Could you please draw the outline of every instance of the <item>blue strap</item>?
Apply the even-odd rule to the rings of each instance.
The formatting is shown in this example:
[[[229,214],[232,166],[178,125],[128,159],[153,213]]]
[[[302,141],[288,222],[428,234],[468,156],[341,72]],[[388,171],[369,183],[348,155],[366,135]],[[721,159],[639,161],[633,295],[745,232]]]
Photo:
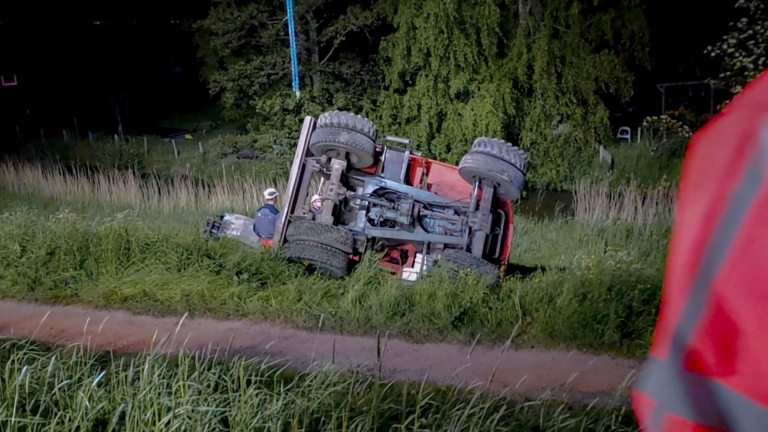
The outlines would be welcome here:
[[[288,23],[289,27],[290,48],[292,72],[292,80],[293,90],[295,93],[298,101],[300,95],[299,86],[297,53],[295,35],[295,27],[293,11],[293,0],[287,0]]]

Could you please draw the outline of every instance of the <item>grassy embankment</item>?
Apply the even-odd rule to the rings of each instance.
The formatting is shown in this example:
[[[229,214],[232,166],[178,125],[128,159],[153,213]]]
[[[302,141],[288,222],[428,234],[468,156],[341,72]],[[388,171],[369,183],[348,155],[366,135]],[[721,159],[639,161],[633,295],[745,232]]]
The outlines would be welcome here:
[[[381,330],[420,340],[448,339],[471,341],[480,333],[482,343],[503,342],[519,327],[512,344],[575,347],[632,356],[642,355],[648,347],[658,304],[673,197],[666,189],[610,188],[605,184],[583,183],[576,189],[575,218],[542,219],[516,216],[512,272],[497,289],[438,271],[414,285],[405,285],[378,270],[373,257],[367,258],[350,277],[340,280],[305,275],[300,265],[289,265],[277,255],[257,252],[235,241],[203,241],[197,231],[205,215],[229,211],[250,214],[260,204],[260,192],[267,183],[254,177],[214,177],[201,184],[193,178],[181,176],[143,180],[130,171],[111,171],[89,174],[25,165],[4,164],[0,169],[3,191],[0,240],[0,296],[46,303],[78,303],[100,307],[115,307],[143,313],[204,315],[223,318],[234,317],[281,321],[305,328],[316,328],[321,319],[325,329],[356,334]]]
[[[534,401],[485,393],[483,386],[447,389],[423,383],[397,383],[341,373],[330,368],[295,374],[257,359],[232,358],[216,359],[216,353],[183,354],[172,356],[152,352],[135,356],[118,356],[90,351],[79,345],[58,348],[17,341],[6,341],[0,348],[0,431],[27,432],[55,430],[106,431],[120,430],[143,431],[172,430],[238,431],[253,430],[284,431],[401,431],[412,430],[455,431],[636,431],[637,427],[631,411],[623,407],[605,406],[601,403],[579,406],[569,405],[545,395]]]

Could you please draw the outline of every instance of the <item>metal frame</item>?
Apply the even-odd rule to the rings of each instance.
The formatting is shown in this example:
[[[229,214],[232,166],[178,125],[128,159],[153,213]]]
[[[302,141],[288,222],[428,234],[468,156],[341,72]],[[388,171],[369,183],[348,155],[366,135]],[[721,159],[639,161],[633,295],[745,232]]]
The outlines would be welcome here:
[[[275,236],[276,247],[286,243],[285,235],[290,221],[305,218],[345,228],[355,235],[355,254],[364,252],[370,238],[406,243],[421,251],[425,261],[429,258],[428,252],[438,254],[447,246],[460,248],[482,258],[487,253],[490,259],[498,259],[506,236],[507,217],[503,210],[492,211],[495,194],[494,185],[477,182],[473,185],[470,200],[445,191],[412,186],[406,183],[412,155],[420,156],[411,150],[411,140],[405,138],[382,136],[382,140],[405,144],[406,149],[381,144],[381,159],[372,173],[366,170],[352,170],[348,173],[345,153],[332,158],[325,156],[311,156],[309,149],[310,138],[316,127],[316,118],[307,115],[304,120],[289,178],[289,187],[285,192],[283,212],[278,218]],[[319,173],[325,178],[318,192],[323,198],[323,212],[315,217],[305,204],[312,178],[315,173]],[[384,219],[407,225],[407,228],[382,228],[369,221],[370,205],[383,206]],[[381,172],[389,150],[404,152],[403,166],[395,168],[391,180],[383,177]],[[424,205],[423,209],[401,208],[405,201],[395,200],[394,206],[372,196],[379,188],[401,194],[411,207]],[[334,210],[345,199],[349,199],[353,210],[341,220]],[[500,231],[494,232],[494,213],[500,213]],[[428,223],[432,228],[423,227],[415,218],[428,218],[422,223]],[[396,250],[403,246],[393,245]]]
[[[274,240],[279,247],[283,244],[286,230],[288,217],[293,214],[298,203],[303,203],[297,195],[297,191],[299,184],[298,180],[301,175],[302,177],[307,167],[305,161],[309,146],[309,139],[316,126],[316,119],[310,116],[306,116],[304,120],[302,128],[290,173],[288,185],[293,186],[288,190],[286,190],[286,196],[283,201],[284,205],[284,210],[279,217],[276,228]],[[301,182],[304,186],[303,193],[298,195],[304,195],[304,201],[306,198],[306,193],[309,186],[309,182]]]

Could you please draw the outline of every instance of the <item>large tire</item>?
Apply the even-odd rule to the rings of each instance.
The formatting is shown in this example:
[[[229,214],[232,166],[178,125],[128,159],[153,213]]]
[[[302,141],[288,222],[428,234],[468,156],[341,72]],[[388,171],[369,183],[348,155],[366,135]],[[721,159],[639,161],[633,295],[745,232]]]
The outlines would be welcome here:
[[[474,271],[482,277],[489,278],[493,284],[499,283],[500,275],[500,271],[498,267],[487,261],[463,250],[459,249],[444,249],[439,260],[449,265],[449,267],[456,271]]]
[[[503,160],[511,164],[516,168],[524,175],[527,173],[529,162],[527,155],[522,150],[508,142],[502,140],[484,137],[481,137],[475,140],[469,152],[474,153],[486,154]]]
[[[377,129],[373,122],[359,115],[353,113],[342,111],[332,111],[321,114],[318,119],[316,129],[329,128],[341,128],[351,130],[359,133],[367,137],[374,142],[376,138]]]
[[[528,166],[528,156],[518,148],[509,143],[496,139],[482,137],[475,140],[469,153],[464,156],[459,165],[459,173],[464,180],[471,184],[478,180],[485,183],[492,183],[496,188],[496,195],[505,199],[515,200],[519,198],[525,186],[525,176]]]
[[[319,116],[316,128],[310,139],[310,151],[316,156],[325,155],[332,158],[337,157],[341,151],[347,152],[350,165],[355,168],[360,169],[369,167],[375,163],[375,149],[376,127],[371,121],[353,113],[341,111],[331,111]]]
[[[296,220],[291,222],[287,229],[286,236],[287,241],[291,242],[298,241],[308,241],[318,243],[338,249],[349,254],[353,253],[354,235],[350,232],[343,228],[308,220]]]
[[[337,249],[324,245],[312,242],[301,241],[287,242],[284,247],[284,251],[286,256],[289,260],[307,265],[321,272],[330,274],[335,277],[342,277],[348,275],[349,271],[349,258],[346,253]]]

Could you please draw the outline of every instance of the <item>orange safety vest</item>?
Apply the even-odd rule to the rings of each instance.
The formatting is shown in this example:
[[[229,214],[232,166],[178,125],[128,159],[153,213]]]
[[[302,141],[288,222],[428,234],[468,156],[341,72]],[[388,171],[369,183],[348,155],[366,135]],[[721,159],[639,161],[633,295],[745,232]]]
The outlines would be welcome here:
[[[660,312],[648,358],[633,388],[632,405],[641,427],[645,432],[728,431],[768,431],[768,70],[752,82],[708,124],[694,135],[684,160],[667,260]]]

